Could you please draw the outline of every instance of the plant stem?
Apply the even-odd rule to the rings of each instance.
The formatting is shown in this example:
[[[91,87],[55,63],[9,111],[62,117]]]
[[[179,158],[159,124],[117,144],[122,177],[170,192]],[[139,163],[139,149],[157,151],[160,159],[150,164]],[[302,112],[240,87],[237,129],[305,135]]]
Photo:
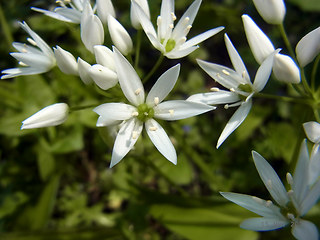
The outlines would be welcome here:
[[[320,54],[318,57],[317,56],[313,66],[311,74],[311,88],[314,92],[315,90],[315,86],[316,88],[315,84],[317,71],[320,61]]]
[[[296,59],[293,49],[286,33],[283,23],[278,25],[279,26],[279,30],[282,37],[284,41],[285,45],[289,52],[289,53],[293,59],[297,62]]]
[[[0,17],[1,27],[2,27],[5,38],[6,41],[8,46],[10,46],[10,48],[11,48],[13,40],[12,33],[11,33],[9,25],[5,17],[1,4],[0,5]]]
[[[255,97],[271,99],[283,101],[288,102],[295,103],[299,103],[303,104],[310,105],[310,103],[307,99],[301,98],[290,97],[284,96],[280,96],[268,94],[262,93],[255,93],[254,95]]]
[[[136,48],[135,57],[134,68],[137,69],[138,67],[140,57],[141,41],[142,33],[142,29],[139,29],[137,33],[137,41]]]
[[[149,73],[148,74],[143,80],[143,81],[141,82],[146,83],[149,79],[155,72],[159,67],[161,64],[164,58],[164,56],[165,55],[161,54],[156,63]]]

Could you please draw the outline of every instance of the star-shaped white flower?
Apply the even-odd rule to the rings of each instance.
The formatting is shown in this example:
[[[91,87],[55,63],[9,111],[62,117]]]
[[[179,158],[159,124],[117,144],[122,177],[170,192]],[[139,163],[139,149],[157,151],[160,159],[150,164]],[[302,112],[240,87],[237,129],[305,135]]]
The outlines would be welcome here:
[[[132,1],[132,8],[139,20],[141,25],[153,46],[160,51],[168,58],[173,59],[181,58],[189,54],[198,48],[197,44],[198,44],[221,31],[225,27],[220,27],[213,29],[207,31],[189,40],[186,37],[189,32],[201,4],[201,0],[195,0],[190,6],[178,22],[174,28],[174,22],[176,19],[174,12],[174,0],[163,0],[162,2],[160,15],[157,19],[157,33],[149,18],[143,9],[134,1]]]
[[[141,81],[134,69],[122,54],[114,46],[114,55],[116,70],[121,88],[125,96],[131,105],[123,103],[104,103],[93,110],[100,115],[96,125],[100,127],[119,124],[120,128],[114,144],[110,167],[116,165],[133,147],[141,133],[143,126],[145,126],[148,136],[161,154],[174,164],[178,161],[175,149],[168,136],[161,126],[154,118],[171,121],[172,120],[177,120],[186,118],[201,114],[214,109],[215,108],[204,104],[191,102],[182,100],[175,100],[162,102],[175,85],[179,74],[180,68],[179,64],[171,68],[161,75],[150,91],[146,98],[144,89]]]
[[[33,31],[31,29],[25,21],[19,25],[32,37],[27,39],[33,46],[22,43],[15,42],[12,44],[15,49],[19,51],[19,52],[10,53],[11,56],[18,60],[19,63],[22,67],[3,70],[1,73],[6,75],[1,75],[1,79],[11,78],[23,75],[31,75],[43,73],[48,71],[55,66],[56,60],[54,54],[52,50],[45,42],[42,38]]]
[[[248,195],[228,192],[221,192],[222,196],[231,201],[261,216],[256,218],[250,218],[245,220],[241,223],[240,227],[245,229],[257,231],[268,231],[281,228],[291,223],[293,237],[299,240],[319,240],[317,227],[311,222],[301,218],[316,204],[320,196],[320,180],[310,186],[308,183],[308,176],[309,156],[306,143],[304,140],[300,149],[299,157],[293,177],[290,173],[287,173],[287,181],[291,188],[287,193],[283,184],[274,170],[264,158],[256,152],[252,152],[254,162],[261,178],[276,204],[270,200],[266,201],[257,197]]]
[[[191,96],[186,100],[208,104],[226,104],[225,108],[237,106],[240,106],[229,121],[218,139],[217,149],[225,140],[244,120],[247,116],[252,106],[252,96],[256,93],[262,91],[266,84],[272,71],[273,59],[278,50],[273,53],[262,63],[257,72],[253,84],[250,80],[250,77],[244,64],[240,56],[234,47],[226,33],[225,35],[225,41],[228,52],[234,68],[235,70],[228,68],[224,66],[200,60],[198,60],[198,63],[203,70],[207,73],[215,80],[224,87],[230,90],[230,92],[214,88],[213,92],[197,94]]]

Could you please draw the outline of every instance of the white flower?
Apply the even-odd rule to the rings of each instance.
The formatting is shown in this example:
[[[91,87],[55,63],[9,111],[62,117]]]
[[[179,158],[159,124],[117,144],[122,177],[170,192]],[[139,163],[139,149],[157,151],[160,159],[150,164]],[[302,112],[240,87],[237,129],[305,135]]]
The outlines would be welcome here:
[[[226,104],[225,108],[236,106],[240,106],[231,118],[227,124],[218,140],[217,149],[225,140],[244,120],[247,116],[252,106],[252,96],[256,93],[260,92],[265,86],[271,73],[274,55],[279,51],[276,51],[272,54],[262,63],[257,72],[253,84],[250,80],[250,77],[244,64],[239,54],[226,34],[225,35],[225,41],[228,52],[234,68],[235,70],[228,68],[224,66],[200,60],[198,60],[198,63],[203,70],[224,87],[230,90],[230,92],[217,89],[213,89],[213,92],[204,94],[197,94],[190,97],[186,100],[210,104]],[[230,105],[229,103],[234,103]]]
[[[78,57],[77,61],[78,65],[78,72],[81,79],[84,83],[88,85],[89,84],[93,82],[92,78],[90,77],[89,70],[91,66],[91,65],[79,57]]]
[[[174,0],[163,0],[162,2],[160,15],[157,19],[157,33],[149,18],[141,7],[134,1],[131,2],[134,11],[139,20],[141,25],[153,46],[160,51],[168,58],[173,59],[181,58],[189,54],[198,48],[197,44],[198,44],[219,32],[224,28],[222,26],[205,32],[187,41],[186,37],[191,28],[201,3],[201,0],[195,0],[181,18],[174,28],[174,22],[176,19],[174,12]]]
[[[131,22],[133,27],[137,29],[140,29],[141,27],[141,23],[140,25],[139,19],[136,14],[134,10],[132,2],[133,2],[133,1],[139,5],[146,15],[149,20],[150,18],[150,13],[149,6],[147,0],[134,0],[132,1],[131,0],[130,16]]]
[[[9,53],[10,55],[17,59],[22,67],[3,70],[1,73],[6,75],[1,76],[1,79],[5,79],[23,75],[31,75],[43,73],[48,71],[55,66],[56,62],[54,54],[51,48],[44,42],[42,38],[38,36],[35,32],[31,30],[27,23],[24,22],[19,25],[32,37],[27,39],[33,46],[22,43],[14,42],[13,45],[14,48],[20,52]]]
[[[265,34],[248,15],[242,15],[242,18],[246,36],[251,50],[257,62],[260,64],[271,54],[273,53],[275,49],[272,43],[269,38]],[[300,71],[298,67],[291,57],[278,53],[275,57],[273,68],[273,72],[277,80],[282,82],[291,83],[295,84],[300,83],[301,79],[300,75]]]
[[[133,48],[133,44],[130,36],[126,30],[115,18],[110,15],[108,17],[108,27],[111,38],[113,43],[120,51],[123,55],[127,55],[131,52]]]
[[[257,10],[261,16],[267,23],[272,24],[280,24],[283,22],[286,12],[286,8],[283,0],[253,0],[253,2]]]
[[[102,104],[93,110],[100,115],[96,125],[99,127],[119,124],[120,128],[114,144],[110,168],[115,165],[131,150],[139,137],[144,125],[150,139],[162,155],[166,157],[171,162],[176,164],[177,160],[176,152],[167,134],[161,126],[154,118],[171,121],[191,117],[211,110],[215,108],[202,104],[179,100],[168,101],[162,102],[174,86],[178,77],[180,68],[179,64],[171,68],[162,75],[153,86],[146,98],[144,89],[141,81],[134,69],[130,64],[118,50],[114,47],[115,60],[115,64],[118,75],[121,88],[131,105],[123,103],[110,103]]]
[[[69,52],[65,50],[58,46],[55,48],[54,49],[54,53],[56,60],[57,65],[62,72],[66,74],[79,75],[78,72],[78,64],[76,60],[73,55]]]
[[[306,143],[304,140],[300,149],[299,157],[293,177],[290,173],[287,173],[287,180],[291,189],[287,192],[283,184],[274,170],[264,158],[256,152],[252,152],[255,165],[261,178],[270,194],[276,203],[275,205],[271,200],[267,201],[253,196],[227,192],[221,192],[222,196],[231,201],[261,216],[257,218],[250,218],[243,221],[240,225],[241,228],[257,231],[269,231],[284,227],[291,223],[293,237],[299,240],[319,240],[317,227],[312,222],[301,219],[317,202],[320,196],[320,179],[314,185],[308,185],[308,174],[309,156]]]
[[[315,57],[320,53],[320,27],[318,27],[303,37],[298,43],[296,47],[296,50],[297,58],[301,66],[303,67],[312,62]]]
[[[65,103],[55,103],[57,104],[50,105],[44,108],[22,122],[21,130],[22,129],[26,129],[39,128],[53,126],[59,125],[66,121],[68,114],[69,108],[67,104]]]
[[[314,143],[311,154],[309,172],[310,176],[309,177],[309,184],[312,184],[317,180],[320,175],[320,124],[316,122],[312,121],[303,124],[304,129],[307,136],[310,141]]]
[[[112,0],[96,0],[97,14],[100,19],[102,22],[102,23],[106,24],[108,20],[108,16],[110,15],[114,17],[115,17],[115,10],[111,1]]]
[[[81,30],[81,39],[87,49],[91,52],[93,52],[93,48],[95,45],[99,45],[103,44],[104,40],[104,31],[103,26],[99,18],[94,14],[90,4],[86,2],[81,18],[81,22],[80,26]]]
[[[66,22],[77,23],[79,24],[81,21],[81,16],[85,5],[88,0],[57,0],[56,2],[61,6],[56,8],[55,7],[54,11],[50,11],[34,7],[30,8],[33,10],[44,14],[50,17]]]

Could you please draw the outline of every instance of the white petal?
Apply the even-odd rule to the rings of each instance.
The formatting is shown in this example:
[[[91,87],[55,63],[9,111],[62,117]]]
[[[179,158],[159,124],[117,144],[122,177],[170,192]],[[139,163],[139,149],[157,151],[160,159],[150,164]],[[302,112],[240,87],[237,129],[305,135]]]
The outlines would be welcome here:
[[[300,83],[301,79],[300,75],[300,71],[298,67],[291,57],[279,53],[275,55],[273,65],[273,73],[274,73],[277,80],[282,82],[289,83],[297,84]]]
[[[26,43],[13,42],[12,44],[15,49],[22,53],[28,53],[28,52],[41,55],[42,53],[43,55],[42,50],[41,52],[38,48],[25,44]]]
[[[303,124],[304,129],[307,136],[309,140],[313,142],[314,143],[320,143],[320,125],[319,123],[314,121],[310,121]]]
[[[286,205],[289,200],[286,190],[283,185],[277,174],[267,161],[258,153],[254,151],[253,150],[252,154],[254,162],[261,179],[271,195],[274,200],[281,206],[286,206]]]
[[[82,60],[79,56],[77,61],[78,63],[78,69],[79,75],[81,79],[85,84],[89,84],[93,82],[93,81],[89,74],[89,70],[91,66],[91,65],[83,60]]]
[[[263,61],[261,65],[258,69],[253,83],[253,89],[255,92],[259,92],[262,91],[268,81],[271,74],[274,60],[275,53],[276,54],[281,50],[277,49],[279,50],[276,50],[271,54]]]
[[[234,68],[237,73],[244,77],[245,82],[248,84],[250,83],[250,77],[248,73],[245,65],[243,62],[241,57],[233,45],[227,34],[224,35],[225,42],[228,52],[230,59]]]
[[[123,55],[127,55],[131,52],[133,48],[133,44],[131,38],[129,34],[126,30],[115,18],[110,15],[108,17],[108,27],[111,38],[113,43],[117,48]]]
[[[125,57],[114,47],[113,46],[113,50],[115,55],[115,63],[120,85],[123,92],[126,97],[130,102],[136,106],[140,105],[144,102],[145,94],[143,86],[141,81],[138,75],[134,69]]]
[[[184,57],[188,55],[197,49],[198,49],[198,46],[192,46],[194,47],[190,47],[186,49],[181,50],[177,49],[179,50],[173,50],[169,52],[164,54],[167,58],[172,59],[176,59]]]
[[[79,20],[77,21],[76,21],[73,19],[68,18],[63,15],[59,14],[61,13],[55,12],[54,12],[38,8],[34,7],[31,7],[31,9],[37,12],[39,12],[45,14],[45,15],[58,20],[66,22],[76,23],[80,23],[80,18],[76,20]]]
[[[116,72],[114,60],[114,55],[112,51],[107,47],[102,45],[97,45],[93,47],[94,51],[94,52],[96,60],[97,63],[102,65]]]
[[[116,73],[109,69],[101,65],[97,64],[93,65],[89,68],[89,74],[90,76],[93,80],[101,89],[106,90],[115,86],[118,82],[118,77]]]
[[[66,74],[79,75],[78,72],[78,65],[76,60],[73,55],[69,52],[65,50],[58,46],[55,49],[54,47],[54,52],[56,60],[57,65],[62,72]]]
[[[224,27],[219,27],[212,29],[205,32],[194,37],[187,41],[183,44],[181,45],[179,49],[181,50],[184,49],[194,46],[204,41],[209,38],[218,33],[224,29]]]
[[[163,100],[169,93],[173,88],[178,78],[180,70],[180,64],[178,64],[168,70],[160,76],[156,83],[154,84],[149,93],[146,99],[146,103],[153,107],[154,104],[154,99],[158,97],[158,102],[162,102]]]
[[[318,179],[318,180],[312,187],[305,198],[304,199],[301,205],[300,213],[302,217],[304,215],[316,204],[320,197],[320,179]]]
[[[269,38],[264,33],[255,23],[248,15],[242,15],[242,18],[248,43],[249,43],[250,48],[257,62],[260,64],[275,50],[273,45]]]
[[[45,68],[48,70],[49,70],[54,66],[55,62],[56,61],[52,61],[52,59],[47,57],[47,56],[42,54],[42,55],[32,53],[28,53],[12,52],[14,53],[10,53],[10,55],[18,60],[18,61],[30,66],[37,68]]]
[[[189,101],[198,102],[200,103],[213,105],[222,104],[232,103],[236,102],[240,100],[239,96],[237,93],[221,90],[220,90],[216,92],[212,92],[195,94],[191,96],[186,100]]]
[[[141,133],[143,127],[142,123],[138,120],[134,118],[132,118],[125,123],[123,124],[118,133],[114,144],[111,161],[110,165],[110,169],[111,168],[123,159],[123,158],[133,147]]]
[[[315,57],[320,53],[320,27],[317,28],[306,35],[299,41],[296,47],[296,50],[297,58],[301,66],[303,67],[312,62]]]
[[[51,105],[44,108],[22,122],[21,130],[22,129],[26,129],[39,128],[52,126],[56,126],[62,123],[66,120],[68,115],[69,109],[68,105],[64,103],[58,103]]]
[[[163,128],[155,120],[151,119],[149,119],[149,120],[145,122],[145,125],[147,133],[149,137],[159,152],[171,162],[176,165],[177,163],[177,157],[175,149],[170,139]]]
[[[319,236],[317,228],[312,222],[300,219],[298,223],[294,223],[294,224],[292,227],[292,233],[295,238],[299,240],[318,240],[319,238]]]
[[[159,39],[165,39],[168,37],[166,33],[171,32],[171,24],[173,24],[172,13],[174,13],[174,0],[163,0],[161,6],[160,17],[161,15],[161,23],[159,27],[158,25],[158,35]]]
[[[131,22],[133,27],[137,29],[140,29],[141,27],[140,21],[135,11],[133,6],[133,2],[137,3],[141,8],[146,15],[149,20],[150,18],[150,14],[149,5],[147,1],[148,0],[133,0],[132,2],[131,0],[130,16]]]
[[[59,15],[63,17],[62,19],[58,19],[64,21],[63,18],[66,19],[70,20],[69,21],[65,21],[79,24],[81,22],[81,18],[82,12],[78,11],[80,10],[69,8],[59,7],[54,10],[58,15]]]
[[[252,104],[252,100],[250,100],[246,102],[243,102],[230,119],[225,127],[218,140],[216,148],[219,148],[220,146],[235,129],[244,121],[250,111]]]
[[[113,5],[111,1],[112,0],[97,0],[96,3],[97,13],[99,18],[101,19],[102,23],[106,24],[108,20],[108,16],[109,14],[113,17],[115,17],[115,10]]]
[[[261,218],[250,218],[243,221],[240,225],[240,227],[248,230],[259,231],[266,231],[275,230],[286,226],[289,222],[279,218],[271,218],[263,217]]]
[[[14,68],[3,70],[1,73],[6,75],[2,75],[1,78],[2,79],[6,79],[15,77],[19,76],[28,75],[40,74],[49,71],[45,68],[41,68],[29,67],[24,67],[22,68]]]
[[[263,0],[253,0],[255,6],[257,10],[261,16],[267,23],[274,24],[280,24],[282,23],[285,16],[286,12],[285,4],[283,0],[267,0],[269,1]]]
[[[309,166],[309,185],[311,185],[317,180],[320,175],[320,144],[314,144],[313,148],[312,149]]]
[[[97,127],[112,125],[115,122],[121,120],[126,120],[132,117],[133,112],[137,111],[136,108],[130,105],[122,103],[107,103],[98,106],[92,110],[101,116],[101,119],[97,122]]]
[[[171,121],[172,120],[178,120],[187,118],[195,116],[215,109],[215,107],[199,103],[191,102],[192,101],[178,100],[174,100],[170,101],[165,101],[154,107],[155,113],[155,118]]]
[[[308,174],[309,170],[309,155],[306,141],[303,141],[301,145],[299,155],[294,174],[293,179],[293,184],[292,189],[294,193],[296,199],[299,205],[301,204],[306,195],[308,188],[308,182],[309,178]]]
[[[272,218],[276,217],[278,218],[282,218],[286,219],[281,215],[280,211],[280,208],[273,204],[272,202],[266,201],[260,198],[248,195],[229,192],[220,192],[221,195],[225,198],[246,209],[264,217],[268,217]]]

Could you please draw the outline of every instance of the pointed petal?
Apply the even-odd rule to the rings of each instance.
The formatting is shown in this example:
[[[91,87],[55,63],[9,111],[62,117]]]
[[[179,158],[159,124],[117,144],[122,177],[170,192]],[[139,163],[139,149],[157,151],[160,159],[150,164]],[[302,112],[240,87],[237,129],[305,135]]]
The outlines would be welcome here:
[[[317,228],[312,222],[300,219],[296,224],[295,222],[292,228],[292,234],[296,239],[301,240],[318,240],[319,238],[319,236]]]
[[[16,77],[18,76],[29,75],[39,74],[47,72],[48,70],[44,68],[26,67],[22,67],[24,68],[14,68],[3,70],[1,73],[6,75],[2,75],[1,78],[2,79],[6,79]]]
[[[101,89],[106,90],[115,86],[118,82],[118,77],[116,73],[105,67],[101,65],[97,64],[90,66],[89,71],[90,72],[88,72],[90,76],[94,81]]]
[[[126,97],[133,105],[137,106],[143,103],[144,102],[145,94],[143,86],[141,81],[138,75],[134,69],[125,57],[114,47],[113,46],[113,50],[115,55],[115,63],[120,85],[123,92]]]
[[[49,70],[53,67],[55,62],[50,58],[49,58],[45,55],[42,54],[40,55],[32,53],[26,53],[14,52],[9,54],[16,59],[17,59],[17,61],[21,62],[29,66],[31,66],[37,68],[45,68],[48,70]]]
[[[258,69],[253,83],[253,89],[255,92],[259,92],[262,91],[270,77],[272,70],[275,53],[276,55],[280,50],[281,49],[277,49],[264,60],[261,65]]]
[[[273,68],[273,72],[277,80],[282,82],[289,83],[297,84],[301,82],[300,72],[299,68],[290,56],[277,53],[274,58]]]
[[[57,45],[55,49],[54,47],[54,53],[56,60],[57,65],[62,72],[66,74],[77,75],[79,75],[78,70],[78,64],[74,56],[69,52],[65,50],[58,46]]]
[[[125,155],[132,149],[137,140],[140,135],[143,128],[143,124],[138,120],[136,118],[132,118],[123,124],[118,133],[114,144],[111,161],[110,165],[110,169],[111,168],[122,160]]]
[[[273,199],[281,206],[286,206],[287,202],[289,201],[286,190],[283,185],[277,174],[271,166],[261,155],[254,151],[253,150],[252,154],[255,165],[259,174],[261,178]]]
[[[296,199],[300,206],[303,200],[306,195],[308,188],[308,182],[309,178],[308,174],[309,168],[309,155],[306,141],[304,140],[301,145],[299,155],[294,174],[293,179],[293,184],[292,189]]]
[[[146,99],[146,103],[152,106],[156,103],[154,103],[155,98],[158,98],[158,102],[162,102],[163,100],[169,93],[173,88],[178,78],[180,70],[180,64],[178,64],[171,68],[161,75],[157,81],[153,86],[150,91]]]
[[[79,56],[77,60],[78,66],[79,75],[81,79],[85,84],[89,84],[93,82],[93,81],[89,74],[89,70],[91,66],[90,64],[83,60],[82,60]]]
[[[97,63],[102,65],[114,71],[116,71],[115,67],[114,58],[114,54],[108,47],[101,45],[97,45],[93,48],[96,61]]]
[[[310,191],[309,191],[307,195],[304,199],[301,205],[300,213],[302,217],[304,215],[316,204],[320,197],[320,178],[312,187]]]
[[[163,128],[155,120],[151,119],[149,119],[145,124],[146,130],[149,137],[159,152],[171,162],[176,165],[177,163],[177,157],[175,149],[170,139]]]
[[[187,41],[183,44],[180,46],[179,50],[185,49],[196,45],[204,41],[209,38],[218,33],[224,29],[224,27],[218,27],[213,29],[212,29],[205,32],[194,37]]]
[[[255,213],[264,217],[268,217],[272,218],[277,217],[282,218],[282,216],[280,212],[280,208],[275,205],[270,201],[266,201],[260,198],[248,195],[229,192],[220,192],[220,193],[223,197],[244,208]]]
[[[26,43],[13,42],[12,45],[15,49],[22,53],[26,53],[28,52],[41,55],[42,53],[43,55],[42,50],[41,52],[38,48],[25,44]]]
[[[249,113],[250,110],[252,106],[252,100],[250,100],[246,102],[243,102],[239,108],[236,111],[228,122],[220,136],[218,140],[216,148],[219,148],[220,146],[226,139],[245,119]]]
[[[297,58],[301,66],[303,67],[312,62],[315,57],[320,53],[320,27],[318,27],[303,37],[298,43],[296,47],[296,50]]]
[[[158,32],[158,37],[161,39],[166,39],[167,33],[170,32],[171,32],[171,26],[173,23],[172,13],[174,13],[174,0],[163,0],[161,6],[160,16],[161,18],[161,24],[157,27],[159,27]]]
[[[198,49],[198,46],[192,46],[194,47],[190,47],[186,49],[181,50],[177,49],[179,50],[173,50],[169,52],[164,54],[167,58],[171,59],[175,59],[182,58],[188,55],[197,49]]]
[[[115,10],[113,5],[111,1],[112,0],[97,0],[96,3],[97,13],[102,22],[102,23],[106,24],[108,20],[108,16],[109,14],[113,17],[115,17]]]
[[[320,125],[319,123],[314,121],[310,121],[303,124],[304,129],[307,136],[310,141],[314,143],[319,143],[320,141]]]
[[[317,180],[320,175],[320,144],[318,143],[319,144],[315,144],[312,149],[310,161],[309,166],[309,185],[312,185]]]
[[[92,110],[101,116],[98,121],[97,126],[98,127],[106,126],[111,125],[115,122],[121,120],[126,120],[132,117],[133,112],[137,111],[138,110],[134,107],[130,105],[122,103],[107,103],[98,106]]]
[[[46,10],[34,7],[31,7],[32,10],[37,12],[42,13],[45,15],[58,20],[66,22],[76,23],[80,23],[80,18],[76,20],[78,20],[79,21],[74,21],[74,19],[70,19],[64,16],[59,13]]]
[[[285,220],[278,218],[271,218],[264,217],[260,218],[250,218],[243,221],[240,225],[241,228],[249,230],[258,231],[266,231],[275,230],[286,226],[289,222]]]
[[[241,57],[233,45],[227,34],[224,35],[225,42],[228,52],[230,59],[234,68],[236,72],[245,78],[245,82],[250,84],[250,77],[248,73],[245,65],[243,62]]]
[[[78,10],[70,8],[59,7],[54,10],[54,11],[63,18],[61,19],[60,18],[58,19],[66,22],[70,22],[78,24],[82,21],[81,20],[82,12],[81,12]],[[70,20],[68,21],[62,20],[64,18]]]
[[[272,24],[277,24],[277,25],[282,23],[286,13],[286,9],[285,4],[283,0],[272,0],[268,1],[262,0],[253,0],[253,2],[256,8],[260,15],[267,23]]]
[[[212,105],[223,104],[232,103],[236,102],[240,100],[239,96],[237,93],[221,90],[220,90],[216,92],[212,92],[195,94],[191,96],[186,100],[188,101],[197,102],[205,104],[210,104],[208,105],[214,104]]]
[[[155,118],[171,121],[172,120],[176,120],[183,119],[195,116],[215,109],[215,107],[199,103],[191,102],[192,101],[178,100],[174,100],[170,101],[165,101],[154,107],[155,114]]]

